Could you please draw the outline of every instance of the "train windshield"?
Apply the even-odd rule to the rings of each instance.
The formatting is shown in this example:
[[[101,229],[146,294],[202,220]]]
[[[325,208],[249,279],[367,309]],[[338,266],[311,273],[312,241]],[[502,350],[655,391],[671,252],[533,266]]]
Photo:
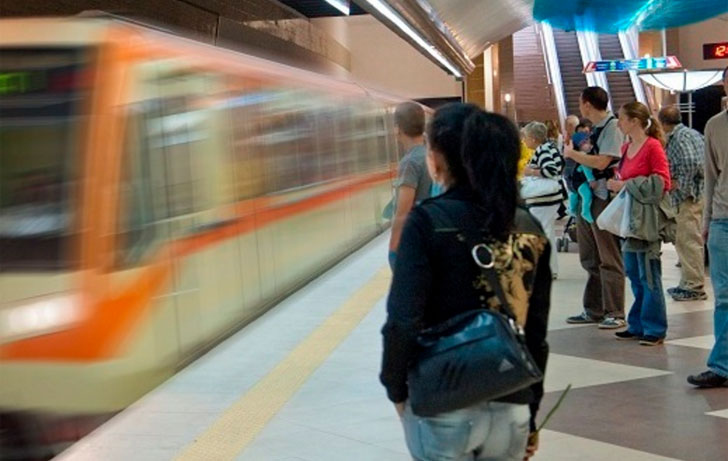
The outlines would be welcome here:
[[[75,192],[78,167],[80,106],[85,81],[83,55],[79,50],[53,49],[0,49],[0,271],[15,270],[37,270],[66,268],[72,265],[69,243],[72,232]]]

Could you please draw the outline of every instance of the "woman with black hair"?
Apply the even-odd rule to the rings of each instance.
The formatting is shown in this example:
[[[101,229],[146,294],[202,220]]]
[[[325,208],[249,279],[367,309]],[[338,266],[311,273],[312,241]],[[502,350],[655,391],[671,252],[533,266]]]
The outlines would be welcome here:
[[[437,325],[469,310],[493,308],[500,305],[496,293],[474,262],[463,232],[478,234],[490,249],[502,290],[520,325],[524,327],[527,347],[541,371],[545,370],[548,348],[545,340],[550,301],[551,275],[549,268],[550,243],[538,224],[528,211],[518,206],[517,166],[520,148],[518,130],[508,119],[498,114],[488,113],[471,104],[451,104],[438,110],[427,128],[428,166],[433,179],[447,191],[441,195],[423,202],[411,212],[404,227],[387,307],[388,317],[383,329],[384,345],[381,379],[402,420],[409,451],[416,460],[519,460],[533,456],[537,443],[527,444],[529,433],[535,431],[535,418],[543,392],[541,382],[493,401],[484,401],[428,417],[415,415],[408,401],[407,371],[417,359],[418,348],[417,337],[422,330]],[[437,213],[448,215],[448,225],[431,218]]]

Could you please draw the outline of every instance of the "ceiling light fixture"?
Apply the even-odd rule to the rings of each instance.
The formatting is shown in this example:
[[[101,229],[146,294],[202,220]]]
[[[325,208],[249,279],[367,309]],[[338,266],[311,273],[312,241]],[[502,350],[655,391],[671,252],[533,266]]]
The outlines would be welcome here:
[[[702,70],[698,71],[657,72],[640,74],[639,77],[645,82],[663,89],[680,92],[691,92],[714,84],[720,81],[722,74],[722,70]]]
[[[437,50],[437,48],[429,43],[421,36],[389,6],[381,0],[365,0],[375,9],[393,23],[417,44],[446,68],[457,78],[462,78],[462,74]]]
[[[350,2],[347,0],[325,0],[326,2],[344,14],[348,16],[350,13]]]

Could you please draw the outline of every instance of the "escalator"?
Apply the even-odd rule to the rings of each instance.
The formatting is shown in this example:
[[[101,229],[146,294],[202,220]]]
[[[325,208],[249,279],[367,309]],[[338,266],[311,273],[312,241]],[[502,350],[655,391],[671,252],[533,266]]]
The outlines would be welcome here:
[[[588,86],[586,78],[583,72],[583,66],[576,32],[572,31],[564,31],[554,29],[553,34],[563,86],[567,113],[572,114],[579,115],[579,103],[581,92]]]
[[[625,72],[606,72],[612,106],[612,110],[616,113],[623,104],[635,101],[637,100],[629,73]],[[619,39],[618,35],[614,34],[600,34],[598,39],[599,43],[599,49],[603,60],[620,60],[625,59]]]

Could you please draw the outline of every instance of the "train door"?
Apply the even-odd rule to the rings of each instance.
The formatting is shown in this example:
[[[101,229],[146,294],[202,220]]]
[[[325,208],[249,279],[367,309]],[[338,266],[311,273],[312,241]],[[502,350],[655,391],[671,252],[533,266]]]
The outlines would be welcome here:
[[[232,195],[239,220],[238,237],[239,257],[243,290],[243,318],[250,318],[258,312],[261,306],[261,267],[263,263],[259,253],[259,243],[255,225],[257,212],[265,207],[265,183],[262,153],[256,146],[258,137],[261,133],[260,119],[258,114],[260,104],[266,97],[265,93],[254,90],[255,85],[249,80],[229,76],[228,81],[227,114],[231,147],[230,170],[233,174]]]
[[[241,315],[243,289],[237,235],[229,230],[237,216],[232,206],[232,173],[229,168],[230,144],[229,122],[225,105],[225,85],[221,75],[177,69],[171,64],[166,69],[163,64],[160,70],[160,87],[162,98],[166,105],[161,124],[165,145],[166,192],[172,239],[185,242],[175,258],[177,278],[178,317],[182,342],[189,347],[208,341],[234,325]]]
[[[147,63],[147,94],[141,106],[143,113],[140,130],[144,139],[140,162],[148,184],[146,194],[160,251],[172,258],[173,278],[168,295],[174,302],[174,318],[166,317],[156,327],[160,335],[170,337],[169,330],[175,331],[181,359],[192,349],[208,341],[230,327],[241,315],[242,291],[237,240],[223,231],[235,216],[230,206],[232,174],[224,166],[225,157],[229,154],[228,126],[224,121],[224,100],[217,97],[216,90],[221,89],[219,76],[190,70],[169,62]]]
[[[274,256],[275,239],[264,221],[264,215],[274,203],[275,199],[272,194],[276,189],[277,180],[271,144],[275,142],[275,127],[280,123],[275,104],[277,93],[264,82],[256,80],[231,82],[234,94],[229,101],[233,139],[233,151],[235,166],[235,188],[239,211],[248,228],[239,236],[240,254],[246,290],[244,294],[248,305],[260,306],[274,298],[277,292]]]

